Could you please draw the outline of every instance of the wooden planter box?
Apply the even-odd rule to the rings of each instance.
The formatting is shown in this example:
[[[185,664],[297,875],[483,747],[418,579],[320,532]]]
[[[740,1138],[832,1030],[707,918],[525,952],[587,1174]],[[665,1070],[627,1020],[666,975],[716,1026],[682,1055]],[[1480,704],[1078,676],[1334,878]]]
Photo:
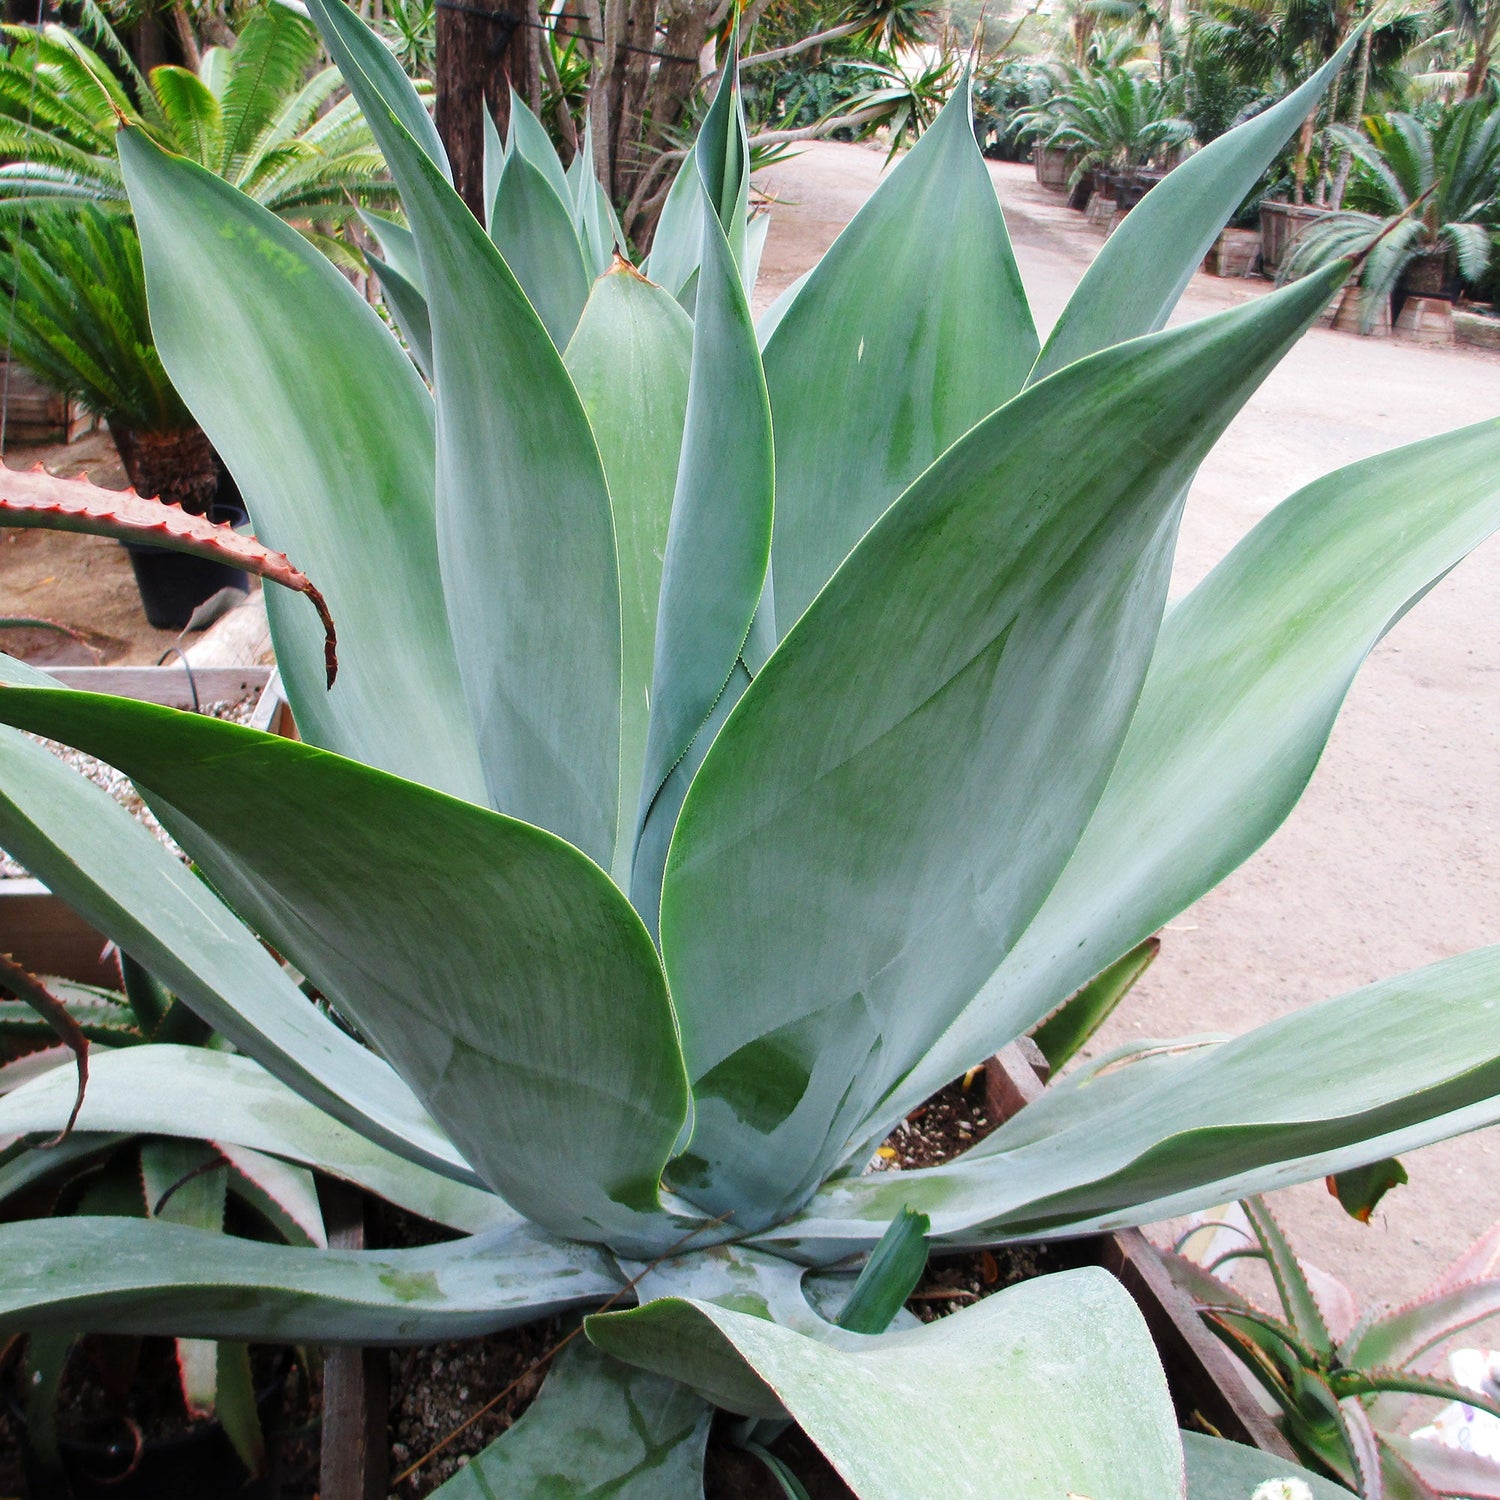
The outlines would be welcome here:
[[[1329,214],[1331,210],[1308,205],[1297,205],[1277,200],[1266,200],[1260,206],[1260,232],[1262,269],[1267,276],[1275,277],[1294,240],[1312,222]]]
[[[1254,230],[1226,228],[1221,233],[1203,262],[1202,268],[1209,275],[1224,278],[1245,278],[1255,274],[1261,255],[1261,234]]]
[[[1076,159],[1073,154],[1061,148],[1039,146],[1034,149],[1033,160],[1036,179],[1043,186],[1060,190],[1066,189]]]
[[[6,441],[26,443],[70,443],[98,425],[98,419],[69,397],[60,395],[45,385],[28,369],[16,362],[0,359],[0,388],[6,395]]]

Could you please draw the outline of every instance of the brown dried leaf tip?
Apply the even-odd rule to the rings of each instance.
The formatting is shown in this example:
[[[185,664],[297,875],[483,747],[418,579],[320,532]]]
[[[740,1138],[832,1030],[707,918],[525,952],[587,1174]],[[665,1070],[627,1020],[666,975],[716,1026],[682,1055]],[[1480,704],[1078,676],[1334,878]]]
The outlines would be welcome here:
[[[46,1148],[59,1144],[72,1132],[84,1101],[88,1079],[88,1040],[78,1023],[68,1011],[63,1001],[51,993],[42,982],[7,954],[0,953],[0,985],[36,1011],[75,1056],[78,1079],[75,1102],[66,1125],[55,1137],[41,1144]]]

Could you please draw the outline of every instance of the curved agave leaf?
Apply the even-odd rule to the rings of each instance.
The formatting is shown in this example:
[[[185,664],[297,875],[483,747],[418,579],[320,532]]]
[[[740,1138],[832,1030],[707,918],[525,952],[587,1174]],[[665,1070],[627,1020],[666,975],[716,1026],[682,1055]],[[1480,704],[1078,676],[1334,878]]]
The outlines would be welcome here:
[[[731,683],[764,586],[770,554],[775,481],[770,409],[752,319],[724,227],[710,195],[709,151],[700,142],[700,205],[704,218],[686,419],[661,579],[647,745],[638,816],[638,845],[660,824],[653,844],[663,851],[682,802],[665,785]],[[631,899],[653,930],[660,898],[662,859],[647,858],[632,872]]]
[[[483,786],[438,575],[432,488],[433,406],[420,378],[378,317],[337,270],[290,227],[213,175],[159,150],[138,130],[119,134],[121,159],[140,233],[155,337],[165,366],[238,481],[259,533],[319,579],[341,631],[343,671],[336,692],[326,691],[321,634],[302,602],[268,595],[267,606],[283,676],[302,734],[311,741],[464,797],[480,798]],[[226,364],[240,377],[226,383]]]
[[[430,112],[390,50],[362,20],[339,0],[307,0],[307,10],[334,62],[359,101],[360,107],[383,150],[381,126],[385,117],[392,117],[445,179],[451,183],[452,176],[446,153]],[[366,83],[363,92],[355,83],[356,76]]]
[[[571,215],[546,174],[521,150],[509,153],[492,204],[489,233],[558,349],[566,349],[589,297],[591,280]]]
[[[894,1119],[969,1065],[1026,1029],[1063,998],[1219,882],[1267,839],[1292,809],[1315,768],[1356,671],[1382,636],[1450,569],[1500,525],[1500,423],[1491,421],[1386,453],[1326,476],[1277,506],[1167,618],[1133,723],[1106,791],[1070,863],[1021,942],[895,1097],[885,1118]]]
[[[561,160],[546,128],[513,87],[510,91],[509,131],[505,146],[506,171],[516,156],[526,160],[541,174],[561,202],[570,203],[573,198]]]
[[[0,731],[0,844],[101,932],[142,963],[201,1017],[292,1089],[345,1124],[399,1154],[453,1178],[474,1180],[473,1172],[433,1124],[397,1073],[318,1010],[207,885],[191,872],[106,793],[22,734]],[[0,683],[50,685],[46,675],[0,655]]]
[[[703,1457],[713,1409],[681,1384],[612,1359],[579,1338],[556,1358],[536,1399],[512,1427],[433,1493],[436,1500],[491,1500],[500,1495],[564,1495],[577,1500],[703,1500]]]
[[[650,253],[642,267],[644,274],[676,298],[681,295],[701,261],[702,223],[697,171],[693,155],[689,152],[680,166],[664,201],[653,237]]]
[[[619,544],[623,634],[620,811],[613,876],[622,889],[628,888],[631,848],[644,769],[661,576],[686,415],[694,326],[673,298],[620,259],[596,284],[564,359],[584,406],[603,462]]]
[[[0,719],[90,750],[127,773],[218,889],[392,1061],[484,1180],[533,1221],[575,1238],[656,1244],[667,1225],[657,1218],[657,1181],[687,1113],[687,1092],[670,1000],[649,935],[608,877],[573,848],[541,830],[307,746],[211,719],[120,699],[61,691],[14,688],[0,693]]]
[[[414,360],[426,379],[432,380],[433,361],[430,319],[425,298],[418,288],[390,265],[368,252],[365,258],[377,274],[383,298]]]
[[[1030,377],[1033,382],[1103,348],[1162,328],[1212,243],[1287,140],[1316,105],[1358,42],[1358,29],[1331,59],[1286,99],[1215,140],[1166,175],[1120,223],[1093,260],[1054,327]]]
[[[1009,1123],[945,1167],[831,1182],[812,1201],[805,1216],[762,1238],[796,1244],[803,1255],[831,1258],[835,1246],[867,1243],[903,1205],[930,1214],[934,1238],[962,1242],[998,1235],[1007,1239],[1080,1233],[1152,1221],[1316,1177],[1500,1120],[1500,946],[1450,959],[1281,1017],[1234,1040],[1181,1055],[1168,1066],[1145,1069],[1134,1088],[1127,1069],[1111,1090],[1074,1089],[1051,1109],[1047,1133],[1014,1144]],[[1421,1050],[1401,1042],[1420,1031]],[[1020,1134],[1029,1109],[1014,1118]]]
[[[0,1292],[0,1333],[24,1330],[137,1333],[289,1343],[416,1344],[471,1337],[605,1300],[621,1285],[603,1254],[587,1246],[555,1240],[526,1227],[411,1250],[343,1251],[280,1246],[154,1221],[99,1216],[24,1221],[0,1226],[0,1257],[7,1270]]]
[[[1101,793],[1133,711],[1157,632],[1185,480],[1247,396],[1323,305],[1343,271],[1336,268],[1251,305],[1111,351],[1018,397],[952,448],[882,517],[744,694],[692,783],[674,839],[663,890],[661,940],[697,1101],[693,1156],[674,1168],[674,1181],[712,1211],[734,1206],[740,1228],[760,1227],[786,1213],[821,1180],[874,1102],[924,1054],[1020,935],[1068,858]],[[1061,454],[1038,446],[1036,431],[1074,431]],[[1087,398],[1087,429],[1070,425]]]
[[[619,795],[621,613],[617,557],[608,491],[588,420],[554,343],[498,250],[389,106],[380,79],[347,66],[345,73],[398,184],[421,258],[433,339],[439,435],[437,450],[438,546],[451,628],[466,643],[460,665],[492,806],[558,834],[607,867],[613,854]],[[311,10],[326,38],[340,31],[370,36],[362,21],[336,0],[317,0]]]
[[[884,181],[811,272],[764,345],[766,378],[775,419],[776,471],[774,619],[782,636],[790,629],[844,558],[893,500],[950,445],[1020,390],[1037,356],[1038,341],[994,187],[974,139],[966,80],[934,123]]]
[[[354,1183],[426,1219],[470,1233],[518,1224],[520,1218],[494,1194],[437,1175],[390,1153],[337,1122],[280,1083],[249,1058],[198,1047],[146,1045],[95,1057],[80,1119],[83,1131],[181,1137],[247,1147],[309,1166]],[[0,1098],[0,1135],[28,1135],[60,1128],[72,1106],[71,1073],[60,1068]]]
[[[1128,1295],[1105,1272],[1090,1269],[1030,1280],[933,1324],[872,1339],[831,1329],[825,1342],[713,1303],[670,1298],[628,1312],[594,1315],[584,1325],[591,1340],[617,1357],[721,1393],[732,1405],[740,1395],[761,1393],[750,1415],[785,1406],[863,1500],[907,1500],[916,1495],[969,1495],[1003,1475],[1006,1500],[1053,1500],[1065,1493],[1129,1500],[1155,1500],[1181,1493],[1183,1464],[1169,1395],[1147,1331]]]
[[[1330,1480],[1321,1477],[1290,1461],[1248,1446],[1184,1430],[1181,1435],[1187,1471],[1187,1500],[1245,1500],[1264,1482],[1279,1479],[1296,1479],[1308,1489],[1312,1500],[1348,1500],[1352,1493]]]

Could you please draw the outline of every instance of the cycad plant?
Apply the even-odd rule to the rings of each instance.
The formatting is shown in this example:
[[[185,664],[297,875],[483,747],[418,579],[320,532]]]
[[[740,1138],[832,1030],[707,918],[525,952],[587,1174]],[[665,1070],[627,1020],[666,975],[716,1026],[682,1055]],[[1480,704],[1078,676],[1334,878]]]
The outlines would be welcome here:
[[[1349,253],[1351,247],[1382,235],[1363,268],[1363,321],[1366,332],[1403,277],[1425,271],[1425,278],[1413,289],[1428,294],[1441,293],[1453,273],[1471,282],[1483,276],[1493,255],[1497,200],[1500,196],[1500,110],[1479,99],[1447,109],[1435,125],[1412,114],[1394,113],[1368,121],[1365,133],[1338,126],[1332,129],[1354,157],[1349,209],[1317,220],[1298,237],[1284,268],[1283,277],[1301,276]]]
[[[909,1327],[877,1260],[878,1299],[852,1270],[889,1233],[956,1247],[1090,1232],[1337,1170],[1500,1118],[1500,951],[1473,953],[1279,1019],[1231,1042],[1157,1052],[1078,1087],[1064,1080],[975,1147],[927,1171],[865,1171],[892,1126],[936,1088],[1023,1033],[1253,851],[1297,799],[1358,665],[1387,627],[1500,521],[1500,433],[1491,422],[1344,470],[1291,497],[1162,621],[1178,518],[1195,466],[1348,273],[1347,264],[1192,325],[1158,331],[1221,225],[1325,85],[1327,75],[1174,171],[1107,243],[1043,348],[961,94],[803,282],[755,329],[744,289],[747,153],[731,77],[694,148],[693,311],[624,262],[591,282],[576,328],[547,324],[511,260],[538,286],[547,262],[508,212],[493,239],[455,196],[431,122],[388,52],[338,0],[310,0],[330,49],[375,125],[410,222],[431,342],[432,389],[356,291],[272,214],[131,128],[120,139],[164,362],[237,476],[263,537],[311,570],[339,620],[341,669],[333,688],[307,601],[270,599],[277,650],[304,742],[58,685],[5,661],[0,719],[96,753],[129,774],[206,878],[184,868],[90,786],[22,734],[0,734],[0,841],[239,1047],[233,1056],[145,1045],[95,1059],[77,1129],[212,1135],[364,1184],[462,1235],[420,1250],[322,1251],[264,1245],[157,1223],[79,1218],[0,1229],[0,1329],[152,1329],[205,1337],[396,1343],[460,1336],[572,1309],[588,1316],[527,1416],[452,1482],[451,1495],[593,1493],[657,1500],[697,1496],[711,1408],[801,1424],[861,1497],[1183,1495],[1184,1452],[1145,1329],[1124,1291],[1097,1269],[1026,1282],[930,1326]],[[0,1101],[0,1133],[57,1131],[73,1108],[74,1076],[58,1069]],[[1190,1450],[1194,1494],[1226,1493],[1214,1470],[1247,1458],[1207,1439]],[[567,205],[539,167],[529,203],[568,225]]]
[[[1180,115],[1179,89],[1175,83],[1164,83],[1150,74],[1117,66],[1088,67],[1068,66],[1062,69],[1059,88],[1046,102],[1014,116],[1017,131],[1031,136],[1041,146],[1066,150],[1075,157],[1070,186],[1092,171],[1127,174],[1140,170],[1191,139],[1193,125]]]
[[[371,135],[352,97],[334,102],[342,83],[334,67],[317,67],[320,43],[312,26],[284,5],[271,3],[253,12],[234,46],[207,48],[197,72],[178,66],[159,66],[143,78],[120,47],[107,58],[61,27],[5,26],[0,75],[0,212],[13,222],[28,208],[98,203],[125,210],[128,206],[113,138],[122,114],[165,149],[199,163],[282,217],[296,223],[336,259],[350,260],[348,248],[330,232],[363,207],[394,207],[396,196]]]
[[[214,498],[219,478],[212,446],[170,381],[155,348],[149,321],[139,239],[130,218],[86,204],[41,212],[20,234],[13,227],[0,254],[0,297],[9,316],[8,343],[11,356],[57,391],[70,395],[106,420],[134,489],[201,513]]]

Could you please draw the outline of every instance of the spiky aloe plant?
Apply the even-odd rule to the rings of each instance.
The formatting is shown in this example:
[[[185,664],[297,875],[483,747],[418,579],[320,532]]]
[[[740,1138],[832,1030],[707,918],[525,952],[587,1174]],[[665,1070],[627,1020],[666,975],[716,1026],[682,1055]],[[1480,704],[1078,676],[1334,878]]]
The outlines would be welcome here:
[[[240,482],[261,535],[316,576],[340,625],[342,673],[325,691],[320,634],[302,600],[269,600],[279,658],[306,743],[57,686],[7,662],[0,719],[88,749],[127,771],[212,884],[200,882],[44,752],[14,734],[0,739],[0,840],[240,1047],[239,1056],[140,1046],[96,1060],[80,1129],[202,1133],[345,1175],[465,1235],[405,1253],[280,1250],[157,1224],[36,1222],[0,1232],[4,1327],[168,1330],[204,1336],[414,1343],[633,1298],[589,1320],[529,1414],[452,1491],[534,1493],[695,1496],[710,1402],[755,1417],[795,1416],[861,1496],[986,1495],[1152,1499],[1183,1492],[1183,1451],[1142,1325],[1118,1286],[1096,1271],[1029,1282],[930,1327],[863,1335],[835,1326],[852,1264],[910,1207],[947,1247],[1088,1232],[1335,1170],[1500,1118],[1500,952],[1474,953],[1283,1018],[1241,1037],[1056,1086],[981,1144],[937,1169],[866,1175],[873,1146],[933,1089],[1027,1029],[1248,855],[1294,804],[1359,662],[1392,621],[1500,521],[1500,433],[1492,422],[1352,467],[1291,497],[1162,621],[1184,490],[1217,435],[1340,285],[1346,264],[1202,322],[1158,332],[1210,241],[1327,81],[1327,75],[1172,173],[1111,238],[1042,349],[961,96],[755,336],[744,293],[746,152],[732,84],[722,90],[694,151],[691,322],[676,298],[622,264],[593,282],[572,335],[546,320],[532,241],[486,234],[452,191],[432,126],[389,54],[337,0],[309,0],[401,188],[430,336],[431,391],[367,305],[289,229],[206,173],[128,130],[120,138],[164,362]],[[56,1130],[73,1100],[62,1073],[0,1101],[0,1131]],[[304,973],[368,1045],[313,1008],[241,920]],[[1194,1494],[1228,1493],[1213,1471],[1246,1457],[1192,1447]],[[529,201],[555,225],[568,206],[543,172]]]

